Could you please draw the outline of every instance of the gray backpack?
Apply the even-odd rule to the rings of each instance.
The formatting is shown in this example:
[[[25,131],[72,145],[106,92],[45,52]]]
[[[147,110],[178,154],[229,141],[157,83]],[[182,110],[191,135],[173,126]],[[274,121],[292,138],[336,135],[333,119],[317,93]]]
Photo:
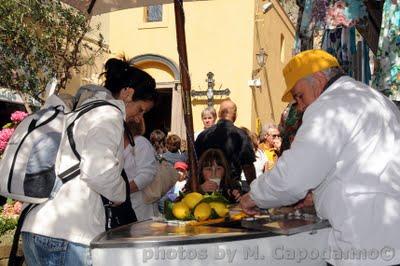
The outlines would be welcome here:
[[[100,106],[111,105],[119,109],[118,107],[106,101],[98,100],[87,103],[70,112],[66,112],[67,108],[60,99],[56,96],[51,96],[58,98],[55,102],[61,103],[59,105],[49,106],[27,117],[18,125],[10,139],[7,147],[0,162],[0,195],[27,203],[39,204],[44,202],[53,197],[62,184],[79,175],[80,156],[75,147],[75,143],[73,137],[73,128],[76,120],[89,111]],[[55,169],[58,169],[58,160],[60,144],[64,138],[68,141],[77,159],[77,163],[61,173],[57,175]]]

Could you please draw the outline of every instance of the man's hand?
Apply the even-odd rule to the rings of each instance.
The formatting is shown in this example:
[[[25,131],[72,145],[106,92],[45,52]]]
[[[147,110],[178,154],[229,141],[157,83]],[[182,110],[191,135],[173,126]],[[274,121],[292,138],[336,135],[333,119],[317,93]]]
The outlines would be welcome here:
[[[229,188],[228,193],[228,194],[234,198],[236,202],[239,202],[241,198],[241,195],[239,190],[235,189],[231,190]]]
[[[240,205],[239,205],[246,214],[250,215],[254,215],[259,213],[259,212],[256,208],[256,203],[251,199],[250,194],[251,193],[247,193],[241,197],[240,201]]]

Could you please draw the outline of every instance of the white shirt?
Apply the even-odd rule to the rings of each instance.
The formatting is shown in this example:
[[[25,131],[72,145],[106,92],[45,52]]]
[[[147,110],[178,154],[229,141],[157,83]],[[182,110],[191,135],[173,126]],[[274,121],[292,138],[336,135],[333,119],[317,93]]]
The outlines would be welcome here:
[[[125,116],[125,108],[122,101],[114,100],[108,100],[120,108],[123,112],[112,106],[103,106],[95,108],[82,116],[75,124],[73,132],[77,151],[81,155],[80,170],[80,175],[63,185],[53,199],[37,206],[29,213],[24,223],[22,231],[38,234],[50,237],[63,239],[80,244],[89,245],[91,240],[105,230],[105,213],[100,194],[115,202],[123,202],[126,197],[125,183],[120,175],[123,165],[123,120]],[[58,174],[73,165],[77,162],[68,142],[63,138]]]
[[[375,247],[379,251],[386,246],[395,249],[395,259],[388,261],[381,260],[359,261],[350,260],[334,261],[335,265],[391,265],[400,263],[400,114],[396,106],[380,93],[348,77],[342,77],[335,82],[313,103],[305,111],[302,124],[290,149],[284,152],[273,169],[252,182],[250,196],[261,207],[267,208],[291,204],[303,198],[310,189],[314,190],[314,201],[318,215],[329,220],[333,228],[327,241],[332,250],[357,248],[370,250]]]
[[[145,204],[143,201],[143,193],[141,190],[153,182],[154,179],[157,172],[158,167],[153,146],[147,139],[142,136],[135,136],[134,138],[135,146],[128,145],[124,151],[124,157],[125,161],[124,168],[129,181],[134,181],[140,191],[131,193],[131,203],[137,217],[138,221],[145,220],[157,215],[157,211],[152,204]]]
[[[260,149],[257,149],[257,151],[255,151],[255,155],[256,161],[253,162],[255,169],[256,173],[256,177],[258,177],[264,173],[264,168],[267,161],[268,161],[266,156],[264,152]],[[241,179],[242,181],[246,181],[246,178],[244,172],[242,171],[241,175]]]

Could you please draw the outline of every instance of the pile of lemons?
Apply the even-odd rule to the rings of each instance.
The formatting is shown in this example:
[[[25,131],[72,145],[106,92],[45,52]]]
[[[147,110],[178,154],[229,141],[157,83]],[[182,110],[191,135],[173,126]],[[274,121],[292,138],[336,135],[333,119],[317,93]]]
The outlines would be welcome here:
[[[195,219],[198,221],[204,221],[208,219],[213,218],[225,217],[229,214],[229,210],[227,204],[227,200],[223,196],[215,194],[207,195],[203,195],[197,192],[192,192],[185,195],[182,200],[178,202],[174,202],[172,205],[172,213],[175,218],[181,220],[188,220]]]

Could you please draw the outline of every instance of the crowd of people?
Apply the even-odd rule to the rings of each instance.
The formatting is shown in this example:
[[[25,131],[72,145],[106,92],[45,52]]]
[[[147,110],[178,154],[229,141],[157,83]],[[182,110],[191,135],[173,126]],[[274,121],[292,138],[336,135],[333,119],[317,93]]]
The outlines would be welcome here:
[[[260,133],[235,125],[238,112],[236,104],[230,99],[220,102],[218,113],[213,107],[206,107],[200,115],[204,128],[195,134],[195,153],[198,160],[200,193],[220,192],[233,203],[237,203],[249,214],[256,214],[256,207],[267,208],[291,205],[295,206],[314,205],[318,215],[329,220],[333,229],[329,237],[329,246],[336,249],[347,249],[355,247],[372,248],[390,246],[400,251],[398,225],[400,221],[400,184],[397,171],[400,167],[400,114],[396,107],[381,94],[345,75],[334,57],[320,50],[311,50],[299,54],[289,61],[283,72],[287,86],[282,100],[290,103],[279,125],[269,124],[263,125]],[[108,101],[116,106],[105,105],[80,117],[74,129],[76,149],[81,158],[79,176],[62,186],[52,199],[36,207],[29,212],[22,228],[25,258],[29,265],[91,265],[89,242],[107,228],[101,195],[117,206],[129,198],[136,220],[141,221],[163,214],[165,200],[175,200],[190,190],[188,181],[191,177],[187,153],[182,147],[183,140],[177,135],[155,129],[147,140],[144,136],[145,128],[143,114],[149,111],[157,100],[156,81],[148,74],[120,59],[109,59],[105,65],[104,86],[85,87],[89,93],[80,94],[79,104],[97,100]],[[75,161],[69,145],[65,142],[60,159],[60,171],[69,167]],[[122,169],[126,173],[129,189],[127,194],[126,185],[121,176]],[[391,264],[400,263],[400,254],[396,254]],[[330,263],[341,266],[342,262],[332,259]]]

